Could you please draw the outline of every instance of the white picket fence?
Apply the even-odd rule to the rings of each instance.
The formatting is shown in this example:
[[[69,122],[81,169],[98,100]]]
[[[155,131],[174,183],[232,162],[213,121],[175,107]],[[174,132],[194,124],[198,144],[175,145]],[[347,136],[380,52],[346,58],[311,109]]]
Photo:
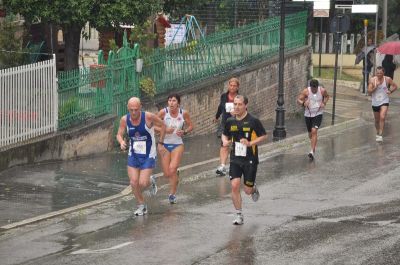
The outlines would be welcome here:
[[[57,129],[58,103],[55,55],[49,60],[27,65],[6,69],[0,70],[0,148],[21,142],[56,131]]]
[[[342,37],[341,47],[340,52],[346,54],[354,54],[354,49],[359,41],[363,36],[360,34],[343,34]],[[322,41],[322,53],[335,53],[334,46],[334,33],[321,33]],[[313,53],[319,53],[320,49],[319,44],[320,34],[318,33],[313,34],[309,32],[308,37],[308,45],[313,46]]]

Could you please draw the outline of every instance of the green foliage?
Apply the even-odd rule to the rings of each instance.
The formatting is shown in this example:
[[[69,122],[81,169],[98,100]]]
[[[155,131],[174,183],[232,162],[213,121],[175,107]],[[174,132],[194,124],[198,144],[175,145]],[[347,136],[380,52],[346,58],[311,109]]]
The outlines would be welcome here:
[[[98,29],[105,28],[110,28],[116,25],[123,24],[135,24],[143,22],[152,14],[161,8],[161,0],[143,0],[139,1],[125,0],[103,1],[105,0],[52,0],[50,5],[48,0],[3,0],[4,6],[16,13],[23,15],[24,19],[30,23],[40,20],[45,23],[50,22],[58,25],[65,26],[75,24],[84,26],[87,21],[94,27]]]
[[[59,120],[63,120],[79,112],[80,110],[78,99],[77,97],[71,97],[73,98],[69,98],[65,103],[63,103],[59,109],[59,111],[58,116]]]
[[[153,28],[152,27],[152,21],[148,20],[141,24],[135,25],[135,26],[132,30],[130,37],[130,41],[134,43],[138,43],[139,44],[140,52],[141,56],[144,57],[152,52],[153,48],[151,48],[147,46],[147,42],[150,41],[155,40],[157,36],[155,33],[149,32],[149,29]]]
[[[65,69],[72,69],[78,66],[79,55],[79,43],[81,35],[81,30],[88,21],[92,26],[98,30],[109,29],[119,29],[119,25],[123,24],[134,25],[143,23],[149,17],[162,9],[162,0],[143,0],[139,1],[125,0],[115,0],[111,1],[101,0],[54,0],[50,1],[46,0],[3,0],[3,4],[6,8],[14,13],[18,13],[23,16],[27,24],[39,21],[45,24],[51,23],[60,26],[63,30],[65,42]]]
[[[115,39],[111,39],[110,38],[109,43],[110,50],[114,52],[114,53],[118,53],[117,52],[119,48],[117,44],[116,43]]]
[[[145,93],[148,96],[152,98],[155,96],[156,92],[156,87],[154,81],[149,77],[145,77],[141,79],[139,83],[140,83],[140,87],[141,91]]]
[[[12,21],[13,20],[8,18],[0,23],[0,69],[8,68],[22,65],[26,63],[27,59],[27,54],[23,53],[25,51],[22,47],[22,35],[21,37],[22,28],[16,23]]]

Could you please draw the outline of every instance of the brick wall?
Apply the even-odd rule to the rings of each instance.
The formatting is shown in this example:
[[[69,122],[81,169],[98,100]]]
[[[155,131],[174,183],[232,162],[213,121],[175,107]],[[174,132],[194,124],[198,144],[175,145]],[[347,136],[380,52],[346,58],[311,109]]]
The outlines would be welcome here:
[[[266,60],[248,67],[239,68],[229,73],[199,83],[193,86],[186,88],[180,92],[181,98],[181,106],[188,111],[194,124],[195,128],[191,136],[212,133],[216,131],[216,125],[213,121],[219,103],[220,95],[227,90],[227,82],[232,77],[238,77],[240,81],[240,85],[239,92],[249,98],[249,112],[262,119],[275,119],[278,84],[278,73],[279,65],[278,56]],[[299,111],[300,107],[296,105],[296,99],[299,92],[306,86],[311,56],[310,50],[307,46],[302,48],[285,54],[284,86],[285,100],[284,106],[286,111],[286,116]],[[148,111],[156,111],[166,105],[166,101],[167,95],[160,95],[155,100],[156,107],[148,105],[143,106]]]

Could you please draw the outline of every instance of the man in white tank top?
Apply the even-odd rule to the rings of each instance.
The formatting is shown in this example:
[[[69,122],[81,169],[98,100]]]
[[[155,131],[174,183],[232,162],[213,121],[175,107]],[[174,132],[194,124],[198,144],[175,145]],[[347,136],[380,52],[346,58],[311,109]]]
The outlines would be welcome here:
[[[299,95],[296,102],[304,107],[304,111],[305,121],[309,135],[311,145],[311,149],[308,156],[311,161],[314,160],[315,153],[317,141],[317,132],[321,124],[322,120],[323,112],[327,102],[329,100],[329,96],[325,88],[319,86],[318,80],[314,79],[310,81],[309,87],[303,89]]]
[[[374,115],[376,132],[376,142],[383,142],[383,132],[385,120],[387,113],[389,105],[389,95],[393,93],[397,88],[397,86],[390,77],[384,75],[384,71],[383,67],[379,66],[376,70],[376,75],[369,80],[368,90],[368,94],[371,95],[372,103],[372,107]]]

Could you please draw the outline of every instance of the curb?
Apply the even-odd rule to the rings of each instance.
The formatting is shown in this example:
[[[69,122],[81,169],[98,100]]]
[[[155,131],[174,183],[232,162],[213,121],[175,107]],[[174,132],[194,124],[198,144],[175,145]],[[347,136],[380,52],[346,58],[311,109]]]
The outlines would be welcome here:
[[[118,194],[107,197],[78,205],[57,211],[52,212],[9,224],[0,227],[0,231],[4,231],[31,224],[56,217],[80,210],[122,198],[131,193],[131,187],[128,186]],[[278,141],[265,144],[259,146],[260,160],[264,160],[276,154],[289,149],[295,145],[308,143],[308,132]],[[357,118],[326,127],[320,129],[320,138],[325,138],[333,134],[368,124],[363,118]],[[219,157],[183,166],[179,168],[180,172],[198,167],[218,165],[219,161]],[[189,183],[202,179],[209,178],[207,174],[197,174],[197,175],[184,183]],[[158,173],[154,175],[158,177],[162,176],[162,173]],[[165,188],[162,185],[159,190]]]

